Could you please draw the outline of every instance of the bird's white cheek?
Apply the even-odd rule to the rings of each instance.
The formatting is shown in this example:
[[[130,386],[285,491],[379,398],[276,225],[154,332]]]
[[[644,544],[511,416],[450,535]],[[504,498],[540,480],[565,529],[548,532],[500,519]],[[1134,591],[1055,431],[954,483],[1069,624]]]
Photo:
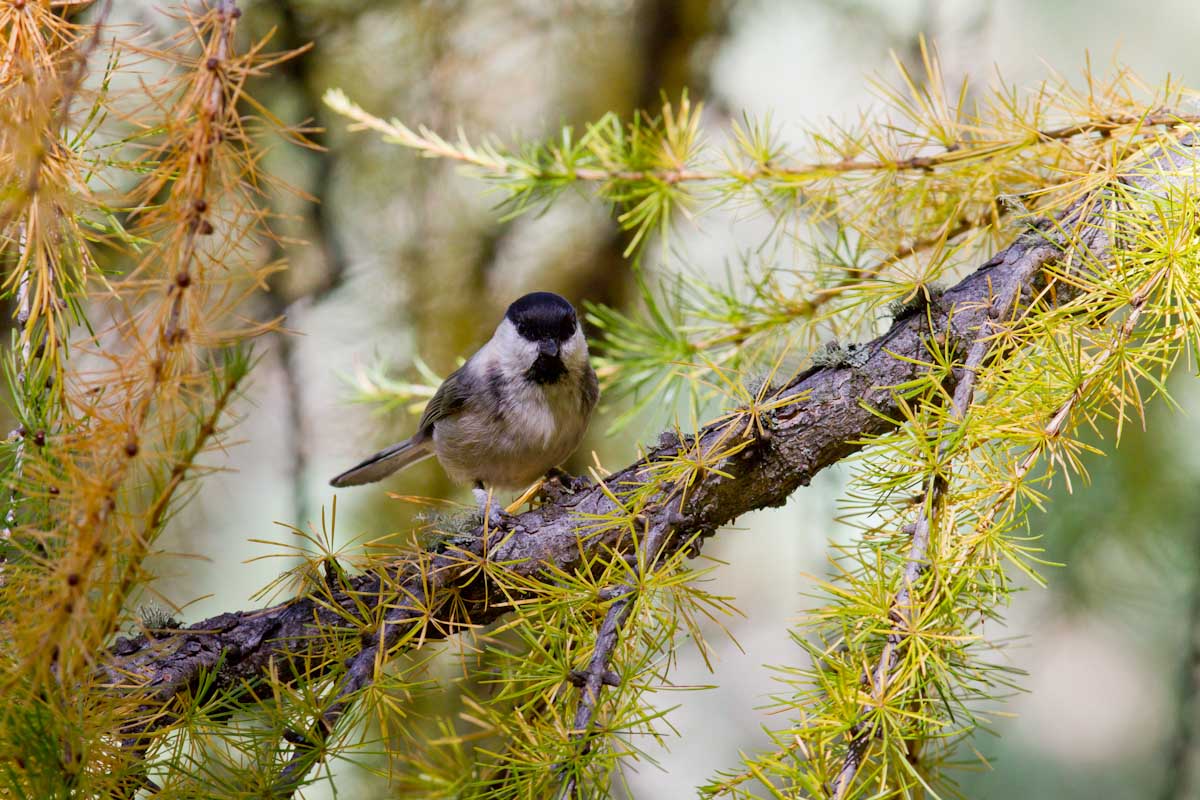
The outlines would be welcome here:
[[[588,352],[587,345],[581,334],[577,333],[565,344],[562,354],[564,363],[569,367],[574,368],[581,368],[588,364]]]

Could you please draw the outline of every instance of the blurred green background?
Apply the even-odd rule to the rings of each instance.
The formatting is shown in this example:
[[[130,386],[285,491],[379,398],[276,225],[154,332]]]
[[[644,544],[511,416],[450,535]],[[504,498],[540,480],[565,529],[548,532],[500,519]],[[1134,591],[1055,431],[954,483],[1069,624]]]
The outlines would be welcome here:
[[[415,357],[443,375],[488,336],[510,300],[534,288],[624,307],[637,297],[622,234],[600,205],[571,192],[546,213],[501,224],[485,185],[365,134],[352,134],[319,103],[325,89],[340,86],[369,111],[452,134],[460,126],[473,141],[492,134],[507,142],[553,135],[559,126],[659,105],[661,91],[674,98],[684,86],[706,105],[706,136],[719,141],[741,112],[772,121],[785,140],[801,148],[807,130],[854,122],[875,104],[869,76],[890,73],[892,56],[916,68],[921,33],[937,46],[950,86],[967,76],[980,87],[1004,80],[1027,90],[1056,70],[1082,83],[1086,61],[1101,75],[1124,63],[1154,86],[1171,77],[1200,83],[1200,14],[1193,0],[1059,2],[723,0],[273,0],[246,3],[243,34],[262,35],[275,27],[274,48],[316,45],[251,89],[288,121],[316,120],[326,153],[273,149],[266,168],[322,200],[318,206],[279,196],[277,228],[292,268],[274,283],[267,312],[283,314],[293,335],[266,341],[237,433],[247,442],[209,460],[231,471],[210,477],[164,540],[167,551],[203,555],[201,562],[164,555],[157,590],[184,608],[186,621],[242,606],[284,566],[250,538],[287,540],[288,532],[272,522],[315,526],[333,499],[329,476],[410,432],[415,419],[403,410],[382,414],[352,402],[354,375],[382,366],[397,377],[412,377]],[[1190,374],[1178,374],[1174,386],[1181,411],[1155,405],[1146,434],[1130,428],[1113,458],[1089,460],[1092,485],[1056,486],[1050,509],[1032,520],[1046,548],[1050,586],[1017,594],[1005,627],[985,631],[992,639],[1013,639],[1004,657],[1029,673],[1024,692],[994,712],[994,731],[973,742],[992,767],[963,770],[962,791],[971,798],[1200,798],[1200,786],[1190,778],[1191,685],[1200,559],[1200,457],[1195,448],[1200,395]],[[714,691],[663,694],[679,736],[628,775],[636,798],[686,797],[716,769],[738,764],[738,753],[765,745],[762,725],[784,725],[763,710],[774,687],[766,664],[793,663],[802,656],[786,632],[809,603],[810,576],[825,571],[827,542],[846,535],[834,521],[845,473],[833,470],[780,509],[750,515],[707,545],[705,554],[728,563],[713,574],[713,591],[733,595],[746,617],[728,621],[737,644],[715,629],[716,674],[685,644],[674,677],[677,685],[718,684]],[[377,536],[404,528],[411,512],[385,492],[463,498],[431,461],[382,485],[339,493],[336,537]],[[760,243],[769,222],[726,210],[680,225],[668,254],[649,267],[717,272]],[[662,419],[606,439],[601,418],[573,466],[580,470],[592,451],[610,468],[627,462]],[[113,15],[167,32],[175,23],[147,0],[121,1]],[[385,782],[343,765],[340,797],[389,797]]]

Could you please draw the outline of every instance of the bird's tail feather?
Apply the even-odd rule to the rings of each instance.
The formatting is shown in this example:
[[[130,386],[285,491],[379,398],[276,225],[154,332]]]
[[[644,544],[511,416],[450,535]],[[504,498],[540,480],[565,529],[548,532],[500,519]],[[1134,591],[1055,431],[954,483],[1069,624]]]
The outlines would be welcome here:
[[[376,482],[393,473],[425,459],[433,454],[428,438],[419,439],[413,437],[389,447],[373,455],[359,464],[333,478],[330,482],[333,487],[344,487]]]

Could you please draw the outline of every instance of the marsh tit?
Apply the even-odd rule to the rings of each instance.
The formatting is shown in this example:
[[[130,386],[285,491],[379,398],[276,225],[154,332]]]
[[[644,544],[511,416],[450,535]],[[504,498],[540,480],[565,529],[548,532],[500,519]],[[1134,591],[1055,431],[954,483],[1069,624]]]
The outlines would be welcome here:
[[[489,506],[487,488],[522,489],[552,470],[579,446],[599,394],[597,377],[590,364],[587,345],[572,305],[560,295],[537,291],[513,301],[491,339],[440,385],[424,410],[414,436],[381,451],[331,480],[331,486],[342,487],[374,482],[435,454],[452,480],[471,484],[482,513],[495,522],[500,514]]]

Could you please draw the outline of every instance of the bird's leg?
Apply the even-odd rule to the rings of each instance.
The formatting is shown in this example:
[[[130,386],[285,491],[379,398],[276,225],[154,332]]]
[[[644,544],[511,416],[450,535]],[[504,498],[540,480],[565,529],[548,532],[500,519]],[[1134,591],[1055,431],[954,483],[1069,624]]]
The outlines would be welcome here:
[[[518,512],[522,505],[531,501],[535,498],[541,498],[544,494],[545,478],[538,480],[524,491],[521,495],[505,508],[506,513],[513,514]]]
[[[574,477],[559,468],[555,467],[550,469],[537,487],[537,494],[543,502],[550,503],[557,502],[568,495],[574,494],[585,489],[590,485],[590,481],[584,476]]]
[[[492,502],[491,492],[483,487],[482,482],[476,482],[472,491],[479,508],[479,512],[482,519],[487,521],[490,526],[494,528],[503,527],[506,515],[499,503]]]

